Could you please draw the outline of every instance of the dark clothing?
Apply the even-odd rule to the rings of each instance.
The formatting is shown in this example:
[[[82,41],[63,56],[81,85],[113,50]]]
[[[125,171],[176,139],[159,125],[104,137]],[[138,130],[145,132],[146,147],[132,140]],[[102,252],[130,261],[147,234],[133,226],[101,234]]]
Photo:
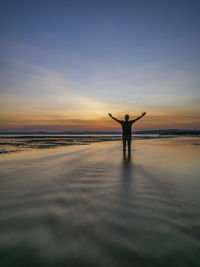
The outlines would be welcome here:
[[[130,138],[131,140],[132,136],[132,126],[133,122],[131,121],[120,121],[120,123],[122,126],[122,137],[125,138]]]
[[[122,133],[123,147],[123,151],[126,151],[126,145],[127,143],[129,153],[131,149],[132,132],[132,127],[133,121],[120,121],[120,123],[122,127]]]
[[[132,124],[134,123],[141,118],[147,113],[145,111],[142,115],[137,118],[133,120],[126,120],[129,119],[129,115],[127,115],[125,116],[125,120],[119,120],[113,117],[112,114],[108,113],[109,116],[116,121],[121,124],[122,128],[122,133],[123,147],[124,153],[126,150],[126,142],[128,146],[128,152],[132,151],[131,150],[132,131]]]
[[[131,149],[131,143],[132,137],[130,136],[124,136],[122,137],[123,143],[123,151],[126,151],[126,142],[128,146],[128,150],[130,153]]]

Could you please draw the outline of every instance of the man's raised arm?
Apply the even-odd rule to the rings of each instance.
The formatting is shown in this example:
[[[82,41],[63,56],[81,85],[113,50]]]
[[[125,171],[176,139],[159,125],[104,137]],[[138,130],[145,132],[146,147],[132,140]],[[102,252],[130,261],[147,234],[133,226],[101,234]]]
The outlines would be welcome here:
[[[111,113],[108,113],[109,116],[113,119],[119,123],[121,123],[121,121],[113,117]]]
[[[145,116],[146,112],[143,112],[141,116],[140,116],[134,120],[131,120],[132,124],[133,123],[140,119],[144,116]]]

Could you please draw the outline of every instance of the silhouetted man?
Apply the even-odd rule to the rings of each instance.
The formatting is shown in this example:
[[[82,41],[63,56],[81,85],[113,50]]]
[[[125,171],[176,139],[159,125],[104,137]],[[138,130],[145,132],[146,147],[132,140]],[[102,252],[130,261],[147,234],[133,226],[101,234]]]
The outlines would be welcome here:
[[[140,116],[134,120],[129,120],[129,116],[127,113],[125,116],[125,120],[119,120],[113,117],[111,113],[108,113],[109,116],[116,121],[121,124],[122,128],[122,134],[123,146],[123,150],[125,153],[126,149],[126,143],[128,143],[128,151],[130,154],[131,148],[132,132],[132,124],[136,122],[138,120],[142,118],[146,113],[147,112],[143,112],[141,116]]]

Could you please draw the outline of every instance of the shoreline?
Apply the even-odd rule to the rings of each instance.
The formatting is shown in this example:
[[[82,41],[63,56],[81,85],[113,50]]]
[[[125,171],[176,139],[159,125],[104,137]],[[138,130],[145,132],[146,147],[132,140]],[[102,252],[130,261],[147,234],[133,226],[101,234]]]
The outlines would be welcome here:
[[[25,151],[40,150],[44,150],[70,146],[88,145],[94,143],[104,142],[117,141],[121,141],[121,136],[119,135],[115,136],[111,135],[73,135],[67,136],[61,135],[57,136],[41,135],[20,135],[16,136],[0,136],[0,156],[3,155],[16,153]],[[177,138],[185,138],[189,137],[193,138],[198,137],[193,135],[189,136],[171,135],[133,135],[132,138],[133,141],[142,140],[164,139]],[[196,144],[199,145],[199,143]]]

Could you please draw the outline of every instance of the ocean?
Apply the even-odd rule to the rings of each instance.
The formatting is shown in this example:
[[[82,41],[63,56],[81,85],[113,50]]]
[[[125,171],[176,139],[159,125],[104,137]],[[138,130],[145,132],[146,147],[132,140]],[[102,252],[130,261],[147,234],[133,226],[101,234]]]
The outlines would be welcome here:
[[[24,150],[0,155],[0,266],[30,267],[34,266],[55,267],[59,266],[76,267],[90,266],[103,267],[141,266],[146,267],[166,266],[183,267],[200,266],[200,161],[200,137],[175,137],[173,138],[162,138],[133,140],[131,155],[123,155],[121,140],[110,140],[82,145],[68,146],[62,146],[57,148]]]

